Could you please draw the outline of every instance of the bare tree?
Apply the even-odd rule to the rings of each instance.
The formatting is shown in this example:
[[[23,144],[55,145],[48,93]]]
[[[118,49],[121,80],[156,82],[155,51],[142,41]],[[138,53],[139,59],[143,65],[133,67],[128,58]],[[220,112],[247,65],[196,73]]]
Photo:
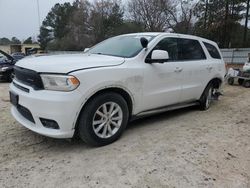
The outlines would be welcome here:
[[[131,0],[128,4],[128,8],[130,15],[131,19],[137,21],[135,22],[142,23],[144,26],[146,31],[163,31],[167,29],[167,24],[169,21],[169,17],[166,13],[166,10],[170,9],[174,9],[170,6],[172,6],[172,2],[169,0]]]
[[[170,9],[170,8],[165,10],[165,14],[170,18],[167,21],[168,27],[172,29],[174,32],[181,33],[189,34],[192,33],[193,25],[195,21],[194,18],[196,8],[195,8],[197,5],[197,1],[192,0],[186,1],[188,0],[180,0],[175,4],[174,8]]]
[[[92,4],[90,18],[90,29],[92,32],[94,36],[94,40],[95,42],[99,42],[111,36],[115,35],[115,29],[120,26],[119,25],[123,23],[123,14],[124,14],[123,10],[120,5],[121,5],[121,0],[99,0]]]
[[[194,13],[197,2],[196,0],[178,0],[177,2],[173,0],[131,0],[128,5],[128,9],[132,20],[134,20],[140,23],[144,24],[145,30],[150,31],[164,31],[170,29],[175,32],[182,33],[192,33],[193,24],[194,20]]]

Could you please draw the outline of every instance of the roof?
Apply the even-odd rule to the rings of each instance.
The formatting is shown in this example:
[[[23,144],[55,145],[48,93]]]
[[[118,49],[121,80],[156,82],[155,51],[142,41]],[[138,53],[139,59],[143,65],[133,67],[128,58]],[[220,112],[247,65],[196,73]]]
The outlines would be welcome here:
[[[169,35],[179,37],[183,37],[193,39],[201,40],[205,42],[216,44],[215,42],[201,37],[193,35],[181,34],[177,33],[161,32],[143,32],[139,33],[135,33],[125,34],[126,35],[148,35],[153,36],[157,37],[155,36],[165,35]]]

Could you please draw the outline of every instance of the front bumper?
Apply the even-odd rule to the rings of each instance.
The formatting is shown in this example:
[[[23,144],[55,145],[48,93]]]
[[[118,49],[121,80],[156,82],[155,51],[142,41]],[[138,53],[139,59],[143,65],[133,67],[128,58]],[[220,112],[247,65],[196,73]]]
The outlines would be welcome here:
[[[19,97],[18,104],[28,109],[31,113],[34,119],[34,123],[23,116],[18,110],[16,106],[12,106],[11,112],[15,119],[21,124],[27,128],[35,132],[49,137],[58,138],[72,138],[74,134],[75,130],[75,126],[81,103],[80,102],[82,97],[81,93],[76,90],[71,92],[66,92],[48,91],[44,90],[36,91],[33,88],[20,83],[14,79],[15,86],[12,82],[10,85],[10,91]],[[48,119],[56,121],[59,125],[59,129],[55,129],[49,128],[44,127],[40,119],[41,118]],[[29,92],[19,89],[22,87],[28,89]],[[21,87],[16,87],[17,85]]]

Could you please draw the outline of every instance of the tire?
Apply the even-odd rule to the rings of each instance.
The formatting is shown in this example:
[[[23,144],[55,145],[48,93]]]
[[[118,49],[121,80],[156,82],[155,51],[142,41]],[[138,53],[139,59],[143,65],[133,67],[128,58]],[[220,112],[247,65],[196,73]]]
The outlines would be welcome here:
[[[243,86],[247,88],[250,88],[250,80],[246,80],[248,81],[244,81]]]
[[[243,85],[244,79],[239,78],[238,80],[238,84],[241,85]]]
[[[11,83],[13,79],[12,74],[10,74],[7,79],[8,82]]]
[[[234,83],[234,78],[233,77],[229,77],[228,79],[228,83],[229,85],[233,85]]]
[[[102,146],[107,145],[117,140],[121,136],[127,125],[129,117],[129,113],[128,106],[124,98],[120,95],[116,93],[111,92],[98,95],[89,101],[84,108],[79,117],[78,132],[79,137],[86,143],[93,146]],[[112,117],[112,112],[115,113]]]
[[[200,110],[203,110],[204,111],[209,109],[212,101],[212,96],[214,88],[213,84],[212,83],[208,84],[208,85],[204,91],[201,97],[199,103],[200,101]]]

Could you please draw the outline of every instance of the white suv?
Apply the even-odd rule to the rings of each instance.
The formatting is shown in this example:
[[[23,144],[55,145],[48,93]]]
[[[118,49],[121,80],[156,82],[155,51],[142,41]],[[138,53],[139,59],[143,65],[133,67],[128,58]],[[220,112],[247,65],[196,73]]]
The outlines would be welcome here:
[[[118,36],[104,41],[82,54],[43,56],[25,59],[18,62],[14,69],[15,78],[10,86],[10,98],[13,105],[11,111],[16,120],[29,129],[43,135],[56,138],[71,138],[77,133],[82,140],[89,144],[97,146],[105,145],[113,142],[119,138],[126,127],[128,121],[140,117],[170,110],[195,105],[199,105],[202,110],[208,109],[212,99],[216,98],[225,74],[225,66],[216,43],[199,37],[178,34],[162,33],[138,33]]]

